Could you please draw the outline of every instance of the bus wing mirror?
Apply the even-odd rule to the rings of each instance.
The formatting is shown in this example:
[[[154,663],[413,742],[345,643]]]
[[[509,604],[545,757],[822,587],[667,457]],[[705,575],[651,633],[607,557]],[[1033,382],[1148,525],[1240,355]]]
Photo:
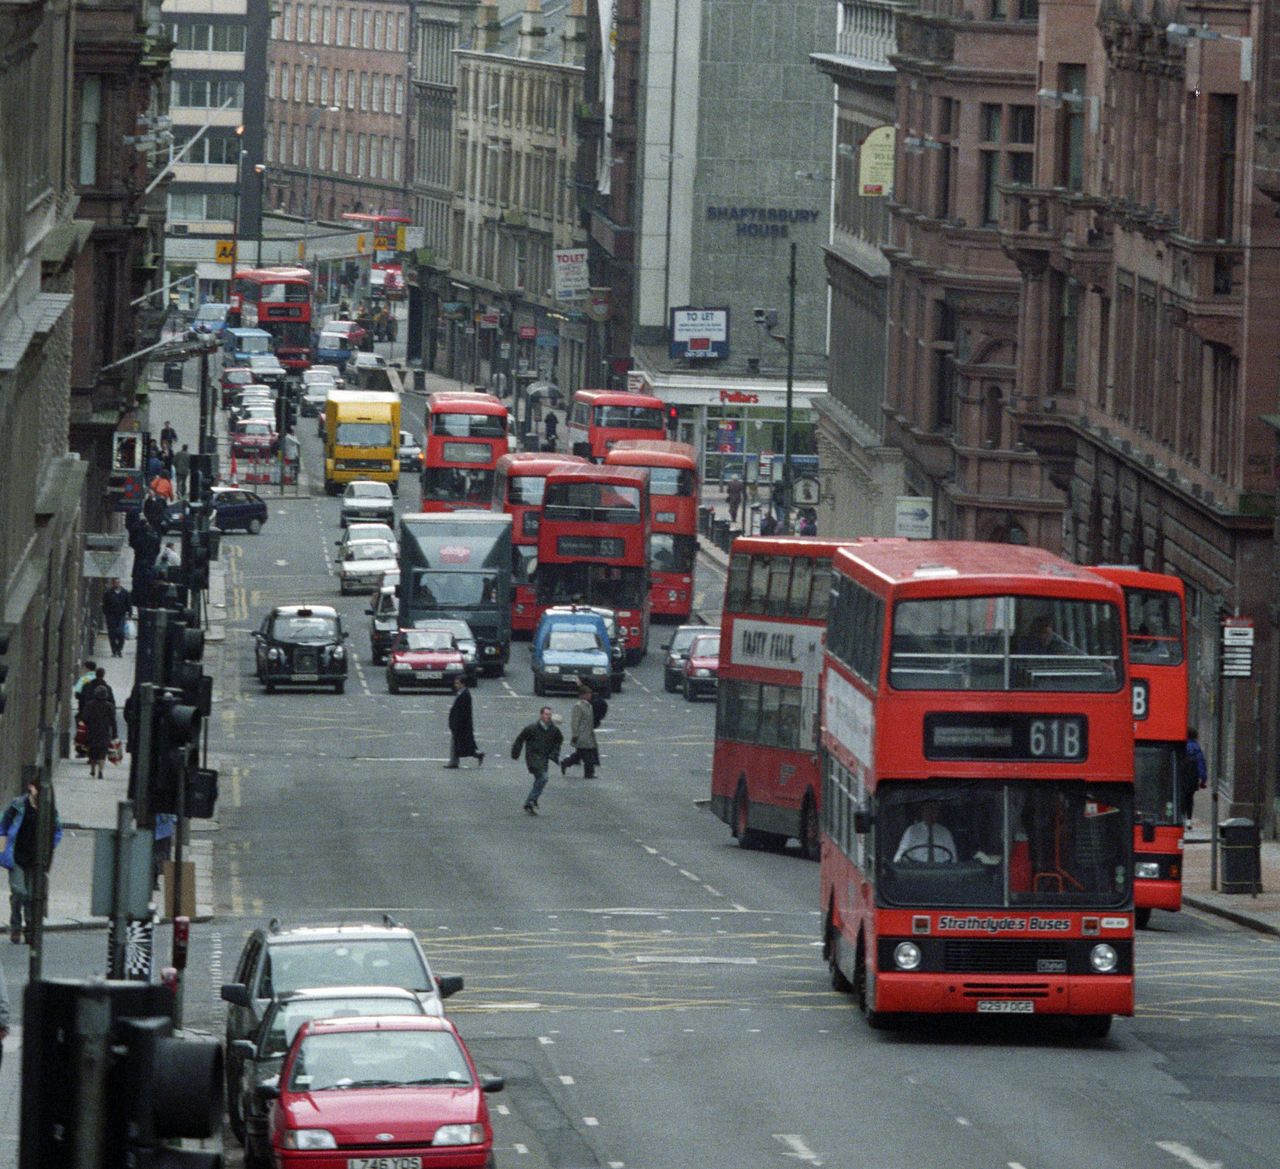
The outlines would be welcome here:
[[[871,831],[873,821],[873,817],[869,808],[864,806],[854,810],[853,816],[853,823],[855,834],[864,835]]]

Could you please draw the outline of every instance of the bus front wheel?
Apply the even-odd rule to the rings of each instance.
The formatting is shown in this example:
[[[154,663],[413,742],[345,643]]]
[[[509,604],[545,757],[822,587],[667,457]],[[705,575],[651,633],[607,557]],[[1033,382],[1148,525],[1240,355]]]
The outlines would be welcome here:
[[[853,990],[853,986],[840,967],[838,960],[838,932],[833,919],[833,913],[829,910],[827,917],[824,938],[824,951],[828,962],[832,989],[843,994],[848,994]]]
[[[888,1023],[885,1015],[871,1007],[871,996],[864,944],[860,942],[858,952],[853,988],[861,1012],[868,1026],[878,1030],[887,1028]]]

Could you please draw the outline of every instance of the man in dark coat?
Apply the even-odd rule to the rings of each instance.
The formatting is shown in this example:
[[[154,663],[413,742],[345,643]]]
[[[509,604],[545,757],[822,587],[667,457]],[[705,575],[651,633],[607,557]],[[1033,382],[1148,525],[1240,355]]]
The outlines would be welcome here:
[[[103,595],[101,606],[104,617],[112,655],[121,658],[125,639],[125,624],[132,610],[132,602],[129,592],[123,588],[119,578],[111,578],[110,585]]]
[[[445,766],[450,769],[457,769],[461,757],[475,757],[478,766],[483,765],[484,753],[478,751],[474,733],[472,695],[463,678],[459,676],[453,679],[454,699],[449,712],[448,723],[451,736],[451,747],[450,760]]]
[[[549,764],[558,761],[564,734],[554,725],[552,708],[545,706],[540,709],[539,719],[525,727],[518,735],[511,748],[511,759],[519,759],[523,750],[527,768],[533,777],[534,782],[523,806],[524,810],[531,815],[536,815],[539,797],[547,782]]]
[[[104,767],[112,742],[119,737],[115,706],[109,687],[96,683],[92,688],[89,700],[82,706],[82,715],[86,728],[86,744],[91,777],[104,778]]]

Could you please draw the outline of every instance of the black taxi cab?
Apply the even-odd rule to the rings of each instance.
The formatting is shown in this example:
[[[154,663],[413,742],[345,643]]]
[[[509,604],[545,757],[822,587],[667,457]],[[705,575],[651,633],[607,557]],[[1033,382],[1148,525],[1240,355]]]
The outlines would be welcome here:
[[[259,629],[254,634],[257,678],[269,694],[278,684],[304,684],[333,687],[337,694],[343,694],[348,672],[349,656],[346,644],[349,634],[343,630],[341,619],[334,608],[324,605],[295,604],[275,607],[264,619]]]

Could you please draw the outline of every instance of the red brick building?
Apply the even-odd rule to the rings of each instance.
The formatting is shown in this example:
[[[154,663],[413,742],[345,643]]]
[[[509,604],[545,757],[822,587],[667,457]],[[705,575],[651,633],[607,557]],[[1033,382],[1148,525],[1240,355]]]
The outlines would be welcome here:
[[[918,8],[897,13],[898,50],[890,59],[897,71],[897,160],[888,257],[890,261],[885,443],[903,448],[906,491],[933,500],[935,537],[1019,542],[1058,547],[1064,496],[1033,451],[1021,442],[1010,413],[1016,378],[1020,283],[1018,268],[1001,247],[998,225],[1001,184],[1030,183],[1035,152],[1037,6],[1034,0],[974,0],[980,11],[945,0],[930,0]]]
[[[1276,729],[1272,655],[1274,436],[1259,420],[1275,410],[1280,322],[1280,228],[1273,203],[1250,181],[1255,147],[1252,120],[1259,3],[1188,12],[1193,30],[1203,17],[1212,39],[1171,34],[1167,11],[1142,4],[1042,3],[1034,177],[1029,186],[1004,186],[999,235],[1022,275],[1014,377],[1019,435],[1037,450],[1068,504],[1061,535],[1065,554],[1079,562],[1122,562],[1175,573],[1187,581],[1194,675],[1192,721],[1199,725],[1212,761],[1222,751],[1221,781],[1230,812],[1271,820]],[[1258,632],[1254,681],[1224,684],[1221,710],[1216,701],[1220,614],[1253,616]]]

